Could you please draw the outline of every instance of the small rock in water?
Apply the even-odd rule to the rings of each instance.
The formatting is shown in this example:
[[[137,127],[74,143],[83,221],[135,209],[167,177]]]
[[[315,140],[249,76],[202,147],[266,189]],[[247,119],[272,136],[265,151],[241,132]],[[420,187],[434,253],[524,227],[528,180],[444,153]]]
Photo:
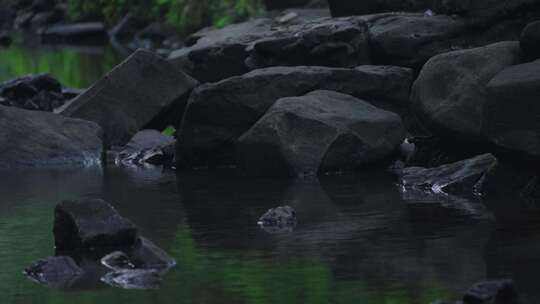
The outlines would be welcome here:
[[[294,227],[297,221],[296,216],[296,211],[292,207],[288,206],[282,206],[270,209],[263,215],[259,218],[258,224],[263,227]]]
[[[80,278],[84,275],[84,270],[79,267],[71,257],[65,256],[56,256],[39,260],[24,270],[25,275],[32,280],[38,283],[51,288],[69,288]]]
[[[102,281],[111,286],[116,287],[127,289],[153,289],[158,288],[162,280],[161,276],[158,271],[154,270],[140,269],[135,269],[133,270],[121,270],[108,273],[100,279]]]
[[[123,252],[119,251],[115,251],[105,256],[101,259],[101,264],[112,270],[122,270],[131,269],[135,268],[128,255]]]
[[[513,284],[512,280],[498,280],[496,281],[491,281],[481,282],[474,285],[466,292],[463,298],[463,304],[517,304],[521,303],[517,292]]]

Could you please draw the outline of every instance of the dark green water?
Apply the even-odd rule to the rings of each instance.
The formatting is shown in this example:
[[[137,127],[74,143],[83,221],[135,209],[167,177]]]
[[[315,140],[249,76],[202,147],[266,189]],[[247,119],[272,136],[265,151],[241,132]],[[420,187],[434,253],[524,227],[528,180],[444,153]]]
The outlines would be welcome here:
[[[0,48],[0,82],[22,76],[27,74],[48,73],[52,75],[60,81],[64,86],[75,88],[86,88],[104,75],[122,60],[122,56],[117,53],[109,46],[53,46],[55,45],[31,47],[25,46],[19,43],[15,43],[7,48]]]
[[[488,278],[513,277],[521,291],[530,299],[540,300],[539,293],[533,279],[540,266],[538,226],[519,227],[519,235],[499,227],[491,220],[475,219],[463,212],[445,208],[433,202],[428,204],[404,200],[398,188],[388,178],[371,176],[326,178],[318,182],[303,183],[281,180],[244,178],[229,174],[176,175],[159,171],[115,168],[104,171],[99,169],[13,172],[0,172],[0,266],[0,303],[102,303],[371,303],[404,304],[429,303],[436,298],[458,298],[461,292],[474,282]],[[150,238],[176,258],[178,265],[166,275],[163,285],[158,290],[134,291],[99,285],[70,290],[54,290],[43,287],[25,278],[20,271],[35,260],[53,254],[52,220],[54,207],[60,200],[80,197],[101,197],[114,204],[121,213],[133,221],[144,235]],[[255,225],[258,218],[268,208],[283,204],[294,205],[299,215],[299,224],[295,232],[284,234],[268,234]]]

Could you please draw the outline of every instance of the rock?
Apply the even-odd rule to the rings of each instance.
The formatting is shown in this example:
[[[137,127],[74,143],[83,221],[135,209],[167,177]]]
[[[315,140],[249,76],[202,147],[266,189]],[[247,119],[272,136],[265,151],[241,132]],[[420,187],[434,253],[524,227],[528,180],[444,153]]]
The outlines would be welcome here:
[[[127,143],[136,132],[147,127],[161,129],[169,125],[178,125],[177,119],[182,115],[187,97],[197,82],[174,67],[165,60],[148,51],[141,50],[137,51],[82,94],[75,98],[71,104],[61,113],[66,116],[80,118],[96,122],[102,126],[105,132],[107,146],[117,145],[121,146]]]
[[[58,22],[62,20],[64,16],[63,11],[57,10],[49,10],[51,11],[46,11],[40,12],[34,15],[30,21],[30,27],[34,29],[36,29],[41,28],[54,23]]]
[[[264,2],[267,10],[279,10],[287,8],[302,7],[306,6],[310,1],[311,0],[265,0]]]
[[[163,164],[164,165],[172,163],[174,156],[174,152],[176,141],[173,136],[164,135],[160,132],[156,130],[142,130],[135,134],[128,144],[118,153],[115,163],[120,163],[128,165],[142,165],[143,163],[158,164],[156,165]]]
[[[473,190],[477,192],[481,191],[483,180],[486,174],[497,165],[497,160],[492,154],[484,154],[469,159],[433,168],[409,167],[402,170],[400,174],[400,184],[405,190],[410,189],[438,193],[446,193],[463,194]]]
[[[463,303],[466,304],[517,304],[521,303],[516,290],[511,280],[501,280],[499,281],[489,281],[477,283],[466,292],[463,298]]]
[[[377,106],[400,113],[405,117],[408,108],[409,92],[414,73],[410,69],[387,66],[361,66],[354,69],[349,69],[318,67],[275,67],[256,70],[241,76],[234,77],[215,83],[202,85],[195,90],[189,100],[181,127],[178,132],[178,147],[177,156],[182,165],[190,167],[213,165],[234,164],[233,143],[257,121],[279,98],[303,95],[311,91],[319,89],[332,90],[367,99]]]
[[[520,42],[521,48],[526,58],[530,60],[534,60],[540,58],[540,21],[536,21],[531,23],[526,26],[521,35]]]
[[[115,270],[119,270],[134,269],[135,265],[131,262],[131,260],[129,256],[123,252],[119,251],[115,251],[105,256],[100,260],[101,264],[110,269]]]
[[[244,168],[256,174],[270,175],[274,174],[298,177],[308,177],[322,173],[340,171],[350,171],[386,158],[397,149],[404,140],[405,132],[402,122],[398,115],[382,110],[352,96],[330,91],[315,91],[301,97],[283,98],[277,101],[256,124],[239,138],[237,146],[240,161]]]
[[[17,16],[14,21],[14,25],[15,29],[23,29],[27,28],[30,24],[31,19],[33,18],[36,13],[35,11],[22,11],[17,14]]]
[[[30,110],[36,110],[52,112],[63,105],[68,98],[64,96],[62,86],[58,81],[47,74],[38,74],[36,75],[29,75],[5,82],[0,85],[0,97],[4,98],[2,105],[17,107]]]
[[[56,248],[60,250],[65,250],[113,248],[128,248],[134,245],[136,240],[137,230],[135,226],[127,219],[121,216],[111,205],[104,201],[99,199],[85,199],[78,201],[64,201],[57,205],[55,209],[54,229],[55,243]]]
[[[538,102],[540,95],[540,59],[533,62],[509,67],[496,75],[487,85],[488,95],[487,101],[484,107],[484,133],[495,145],[514,151],[518,151],[536,157],[540,156],[540,125],[537,118],[540,114],[540,106]]]
[[[487,46],[471,49],[450,52],[438,55],[432,58],[425,64],[413,86],[412,95],[414,111],[434,132],[470,140],[483,140],[482,126],[484,118],[484,106],[488,100],[486,85],[500,71],[510,66],[520,62],[520,50],[518,42],[501,42]]]
[[[128,14],[122,18],[109,32],[109,36],[111,39],[115,39],[119,41],[128,41],[132,39],[135,35],[143,26],[144,22],[131,14]]]
[[[213,82],[243,74],[253,69],[270,66],[283,65],[321,65],[326,66],[349,67],[370,62],[369,57],[367,29],[366,23],[360,18],[344,18],[338,19],[320,18],[303,23],[284,26],[273,26],[272,19],[259,19],[226,27],[220,30],[203,32],[194,35],[190,46],[175,51],[170,54],[169,59],[201,82]]]
[[[289,226],[295,226],[297,221],[296,215],[296,211],[292,207],[288,206],[282,206],[270,209],[259,218],[258,224],[262,226],[276,226],[280,227]]]
[[[84,275],[84,270],[79,267],[71,257],[65,256],[57,256],[53,257],[49,257],[36,262],[24,270],[25,275],[33,281],[51,288],[69,288],[79,279]]]
[[[386,12],[399,11],[424,11],[431,7],[432,0],[367,0],[359,1],[337,0],[330,0],[328,1],[332,16],[336,17],[356,15],[363,15]]]
[[[420,14],[389,14],[378,17],[370,23],[369,28],[370,42],[372,46],[372,58],[375,63],[391,64],[410,67],[420,67],[430,58],[438,54],[450,51],[453,47],[452,43],[452,39],[459,35],[462,35],[465,30],[465,24],[462,20],[443,15],[439,15],[431,17]]]
[[[272,34],[253,43],[253,51],[247,60],[248,68],[253,69],[272,66],[287,66],[310,65],[338,67],[352,67],[362,64],[369,64],[370,60],[367,29],[367,25],[361,18],[349,18],[335,19],[327,18],[279,30]]]
[[[155,269],[161,271],[166,270],[176,265],[176,261],[171,257],[164,251],[152,242],[144,237],[139,237],[131,252],[131,259],[136,268],[147,269]]]
[[[101,128],[96,123],[76,119],[68,118],[49,113],[18,109],[11,107],[0,106],[0,144],[3,148],[0,153],[0,168],[4,169],[24,167],[54,167],[77,166],[99,165],[103,149]]]
[[[73,42],[77,42],[86,41],[89,39],[99,39],[101,40],[105,38],[107,34],[106,29],[104,24],[100,22],[81,22],[83,23],[64,24],[60,24],[51,26],[42,31],[41,34],[42,39],[47,41],[50,40],[57,40]]]
[[[102,281],[111,286],[126,289],[153,289],[158,288],[162,280],[162,279],[158,271],[154,270],[138,269],[133,270],[121,270],[108,273],[100,279]]]
[[[9,32],[7,31],[1,31],[0,34],[0,46],[6,47],[10,46],[13,40]]]

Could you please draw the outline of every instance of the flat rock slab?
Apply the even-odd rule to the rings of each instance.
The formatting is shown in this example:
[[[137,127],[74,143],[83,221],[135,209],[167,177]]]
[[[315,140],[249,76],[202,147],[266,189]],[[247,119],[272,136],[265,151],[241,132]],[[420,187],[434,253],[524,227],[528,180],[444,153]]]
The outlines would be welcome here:
[[[405,136],[405,129],[399,116],[391,112],[382,110],[352,96],[330,91],[314,91],[304,96],[284,98],[277,101],[258,122],[239,139],[237,146],[238,156],[244,169],[257,175],[284,175],[294,177],[310,177],[324,172],[350,171],[386,158],[400,146]]]
[[[411,69],[389,66],[376,66],[364,65],[352,69],[309,66],[287,67],[274,67],[256,70],[240,76],[234,77],[215,83],[206,84],[197,88],[190,97],[178,135],[177,156],[182,165],[189,167],[206,166],[210,164],[229,165],[234,163],[231,150],[232,144],[258,120],[279,98],[303,95],[314,90],[332,90],[363,98],[375,105],[404,115],[409,106],[409,93],[413,78],[413,73]]]
[[[402,170],[400,178],[400,183],[404,188],[406,192],[408,189],[426,191],[436,193],[450,193],[461,194],[469,192],[471,195],[473,190],[480,191],[482,182],[485,175],[497,165],[497,160],[492,154],[483,154],[473,158],[433,168],[409,167]]]
[[[95,123],[78,119],[69,118],[45,112],[24,110],[11,107],[0,106],[0,146],[0,168],[41,167],[87,166],[99,164],[103,153],[102,129]]]
[[[197,82],[160,57],[148,51],[138,50],[91,87],[76,98],[67,108],[63,109],[62,114],[66,116],[84,119],[96,122],[104,129],[107,146],[112,145],[122,146],[128,142],[135,133],[159,118],[160,122],[165,126],[172,122],[164,118],[174,114],[176,118],[181,117],[187,96]]]
[[[55,209],[54,229],[55,245],[58,250],[69,250],[111,248],[130,248],[135,244],[137,233],[136,227],[127,219],[121,216],[111,205],[104,201],[99,199],[85,199],[78,201],[64,201],[57,205]]]

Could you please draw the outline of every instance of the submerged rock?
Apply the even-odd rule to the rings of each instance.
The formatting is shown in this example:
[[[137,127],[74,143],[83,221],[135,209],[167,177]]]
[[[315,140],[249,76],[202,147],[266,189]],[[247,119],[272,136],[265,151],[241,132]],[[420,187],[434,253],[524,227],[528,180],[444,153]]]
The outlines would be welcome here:
[[[293,207],[287,206],[282,206],[270,209],[259,218],[258,224],[263,227],[293,227],[297,224],[296,212]]]
[[[466,292],[463,298],[463,303],[466,304],[518,304],[522,303],[512,281],[510,280],[500,280],[498,281],[489,281],[477,283]]]
[[[498,73],[508,67],[519,63],[521,59],[519,44],[515,42],[502,42],[482,47],[445,53],[431,58],[424,66],[414,84],[412,92],[413,105],[415,112],[433,131],[469,140],[483,140],[482,127],[484,120],[484,108],[489,99],[486,87],[489,81]]]
[[[101,155],[103,150],[102,131],[98,125],[92,122],[76,119],[68,118],[45,112],[24,110],[0,105],[0,145],[4,148],[0,149],[0,168],[41,167],[84,166],[96,165],[100,163]]]
[[[73,101],[62,113],[64,115],[93,121],[101,125],[105,132],[106,144],[121,146],[127,143],[136,132],[150,125],[154,121],[159,130],[169,125],[178,125],[177,119],[182,115],[187,97],[191,90],[196,84],[195,80],[178,70],[165,60],[150,52],[142,50],[138,50],[90,88],[77,97]]]
[[[405,139],[405,129],[398,115],[382,110],[352,96],[330,91],[314,91],[304,96],[279,99],[258,122],[239,139],[237,146],[239,157],[244,168],[252,173],[265,175],[274,174],[296,177],[308,177],[327,172],[348,171],[382,160],[395,151]]]
[[[432,192],[435,193],[452,193],[461,194],[473,191],[481,191],[484,176],[497,165],[497,160],[492,154],[484,154],[469,159],[450,164],[444,165],[434,168],[410,167],[403,169],[400,174],[400,183],[406,191],[408,189]]]
[[[51,288],[69,288],[79,279],[85,274],[84,270],[79,267],[71,257],[65,256],[56,256],[39,260],[24,270],[25,275],[35,282]]]
[[[336,91],[367,99],[371,103],[379,107],[399,113],[406,118],[409,104],[409,92],[414,73],[410,69],[390,66],[360,66],[353,69],[300,66],[296,67],[274,67],[256,70],[241,76],[234,77],[215,83],[202,85],[195,90],[189,99],[182,124],[178,134],[178,159],[182,165],[190,167],[204,166],[209,164],[228,165],[235,163],[233,143],[245,132],[250,129],[279,98],[302,95],[319,89]]]
[[[64,201],[57,205],[55,209],[54,229],[55,245],[58,250],[67,250],[111,248],[129,248],[135,244],[137,232],[136,227],[127,219],[123,217],[108,203],[100,199],[84,199],[79,201]]]
[[[536,157],[540,156],[540,126],[538,119],[540,112],[540,72],[540,59],[533,62],[509,67],[496,75],[487,85],[488,97],[485,107],[484,133],[493,143],[501,147]]]
[[[121,270],[108,273],[100,279],[102,281],[111,286],[126,289],[153,289],[158,288],[162,281],[162,278],[159,272],[155,270],[141,269],[136,269],[132,270]]]

